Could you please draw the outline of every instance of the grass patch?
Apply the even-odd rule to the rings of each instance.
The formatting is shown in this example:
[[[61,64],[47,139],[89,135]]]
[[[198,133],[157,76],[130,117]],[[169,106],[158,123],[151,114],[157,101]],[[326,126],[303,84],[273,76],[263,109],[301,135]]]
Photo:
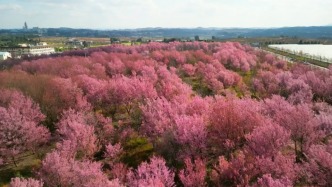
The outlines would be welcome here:
[[[30,154],[26,155],[22,155],[21,160],[20,158],[17,162],[17,168],[13,163],[0,167],[0,186],[4,186],[10,183],[11,178],[20,177],[26,178],[35,176],[34,175],[36,170],[40,167],[41,163],[41,160],[36,157],[38,156],[33,154]]]

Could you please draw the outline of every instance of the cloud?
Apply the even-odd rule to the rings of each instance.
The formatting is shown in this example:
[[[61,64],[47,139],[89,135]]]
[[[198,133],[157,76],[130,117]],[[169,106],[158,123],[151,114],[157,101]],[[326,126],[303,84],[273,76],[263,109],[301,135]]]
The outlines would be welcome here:
[[[18,11],[22,10],[22,7],[20,5],[14,4],[6,4],[8,5],[3,4],[1,5],[0,3],[0,11]]]
[[[326,0],[261,0],[235,0],[231,1],[227,0],[169,0],[56,0],[0,0],[0,17],[4,17],[13,21],[9,23],[5,23],[4,27],[13,27],[15,24],[20,26],[23,18],[36,26],[47,27],[59,27],[64,26],[68,27],[101,28],[126,28],[149,27],[196,27],[200,26],[205,27],[272,27],[289,26],[312,25],[326,25],[331,23],[332,12],[329,10],[332,5],[332,1]]]

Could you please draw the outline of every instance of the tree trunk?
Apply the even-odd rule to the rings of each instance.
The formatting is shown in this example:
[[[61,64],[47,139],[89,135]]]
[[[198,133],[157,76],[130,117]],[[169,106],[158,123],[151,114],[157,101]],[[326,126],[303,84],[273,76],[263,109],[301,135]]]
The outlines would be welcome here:
[[[12,157],[13,162],[15,166],[16,168],[17,166],[17,164],[14,157]]]

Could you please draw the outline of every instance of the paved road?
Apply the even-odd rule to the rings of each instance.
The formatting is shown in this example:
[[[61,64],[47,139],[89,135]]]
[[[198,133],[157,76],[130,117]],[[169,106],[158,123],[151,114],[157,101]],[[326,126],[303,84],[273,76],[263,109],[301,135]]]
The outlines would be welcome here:
[[[297,62],[293,61],[293,59],[289,57],[275,53],[259,48],[259,50],[264,51],[264,52],[272,54],[276,56],[280,59],[286,61],[290,63],[295,63]],[[309,65],[313,67],[325,70],[330,70],[327,68],[319,66],[306,62],[301,62],[307,65]]]

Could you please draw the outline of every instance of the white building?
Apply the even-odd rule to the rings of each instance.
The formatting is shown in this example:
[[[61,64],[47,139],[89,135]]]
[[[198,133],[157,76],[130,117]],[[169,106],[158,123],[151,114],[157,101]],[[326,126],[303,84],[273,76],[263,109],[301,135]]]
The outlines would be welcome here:
[[[0,61],[7,60],[5,59],[11,58],[11,54],[8,52],[0,52]]]
[[[49,45],[45,42],[40,42],[36,45],[41,46],[46,46]]]
[[[5,51],[11,53],[12,57],[15,58],[19,58],[22,56],[33,56],[48,55],[54,53],[55,53],[55,49],[51,47],[47,46],[28,46],[26,47],[4,47],[0,48],[0,51]]]

